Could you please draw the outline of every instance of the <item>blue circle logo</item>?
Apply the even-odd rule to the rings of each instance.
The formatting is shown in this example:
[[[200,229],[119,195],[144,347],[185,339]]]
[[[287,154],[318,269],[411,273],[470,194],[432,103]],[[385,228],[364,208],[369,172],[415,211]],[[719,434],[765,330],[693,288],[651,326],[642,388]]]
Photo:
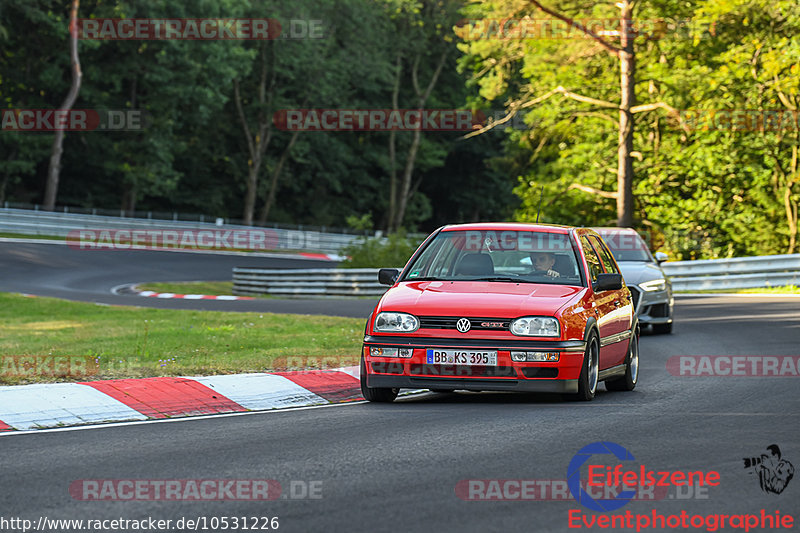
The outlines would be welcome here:
[[[634,456],[624,447],[613,442],[600,441],[589,444],[577,452],[568,465],[567,476],[567,483],[572,496],[578,503],[592,510],[602,512],[612,511],[620,508],[627,504],[635,495],[635,490],[625,490],[618,493],[613,499],[593,499],[581,486],[580,472],[582,466],[594,455],[614,455],[619,461],[629,461],[634,460]]]

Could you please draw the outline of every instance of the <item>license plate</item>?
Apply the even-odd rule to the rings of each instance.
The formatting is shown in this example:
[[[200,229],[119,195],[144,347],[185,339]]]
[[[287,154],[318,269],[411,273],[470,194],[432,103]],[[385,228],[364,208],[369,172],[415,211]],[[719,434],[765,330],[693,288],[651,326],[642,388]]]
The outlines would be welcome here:
[[[427,349],[426,354],[427,364],[450,364],[470,366],[497,366],[497,351],[450,350]]]

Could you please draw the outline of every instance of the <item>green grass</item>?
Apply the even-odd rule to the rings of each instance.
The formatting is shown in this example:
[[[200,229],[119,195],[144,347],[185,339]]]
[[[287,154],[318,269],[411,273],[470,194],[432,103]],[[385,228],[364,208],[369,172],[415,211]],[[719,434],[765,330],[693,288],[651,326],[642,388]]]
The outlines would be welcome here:
[[[4,384],[178,375],[205,375],[310,368],[330,368],[358,363],[363,332],[364,319],[263,313],[241,313],[148,309],[90,304],[0,292],[0,383]],[[97,361],[97,374],[92,376],[70,375],[56,377],[45,375],[27,375],[14,366],[15,356],[64,355],[90,357]]]
[[[800,294],[800,287],[792,285],[784,286],[760,288],[734,289],[703,290],[699,291],[675,291],[678,293],[689,293],[712,294],[718,293],[739,294]]]
[[[142,291],[147,290],[162,293],[191,294],[214,295],[232,295],[233,282],[227,281],[210,281],[206,282],[181,282],[167,283],[157,282],[137,284],[136,289]]]
[[[56,240],[65,241],[65,237],[54,236],[44,235],[34,235],[15,233],[0,232],[0,238],[21,238],[28,239],[51,240]]]

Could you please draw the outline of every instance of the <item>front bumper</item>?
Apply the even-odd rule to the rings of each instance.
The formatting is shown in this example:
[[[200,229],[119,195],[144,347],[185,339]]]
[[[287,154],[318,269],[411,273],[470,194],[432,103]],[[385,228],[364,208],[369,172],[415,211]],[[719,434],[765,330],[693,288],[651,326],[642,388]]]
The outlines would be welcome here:
[[[526,392],[559,393],[578,393],[578,379],[563,380],[555,379],[533,379],[527,380],[505,379],[456,378],[444,377],[387,376],[367,373],[367,387],[395,388],[432,389],[444,389],[482,391],[503,391]]]
[[[483,391],[512,391],[562,393],[576,393],[586,343],[582,341],[531,341],[519,340],[459,339],[432,337],[376,336],[366,336],[363,351],[365,362],[365,378],[367,387],[382,388],[412,388],[445,389]],[[472,366],[448,364],[431,364],[427,362],[427,350],[431,348],[497,351],[497,366]],[[513,351],[542,351],[559,353],[559,362],[514,362],[509,355]],[[379,357],[370,355],[370,347],[387,347],[412,348],[412,357]]]
[[[667,324],[673,321],[672,311],[674,302],[672,295],[665,290],[661,291],[646,292],[640,290],[641,295],[636,307],[638,319],[642,325],[653,324]]]

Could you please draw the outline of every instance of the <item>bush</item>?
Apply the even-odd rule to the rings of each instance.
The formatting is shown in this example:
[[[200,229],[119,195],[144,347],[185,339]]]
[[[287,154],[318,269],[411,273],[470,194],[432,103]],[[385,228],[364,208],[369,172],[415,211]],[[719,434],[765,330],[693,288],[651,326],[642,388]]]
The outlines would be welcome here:
[[[342,254],[349,257],[339,265],[343,268],[398,268],[403,267],[421,242],[406,235],[404,230],[386,237],[361,237],[343,249]]]

